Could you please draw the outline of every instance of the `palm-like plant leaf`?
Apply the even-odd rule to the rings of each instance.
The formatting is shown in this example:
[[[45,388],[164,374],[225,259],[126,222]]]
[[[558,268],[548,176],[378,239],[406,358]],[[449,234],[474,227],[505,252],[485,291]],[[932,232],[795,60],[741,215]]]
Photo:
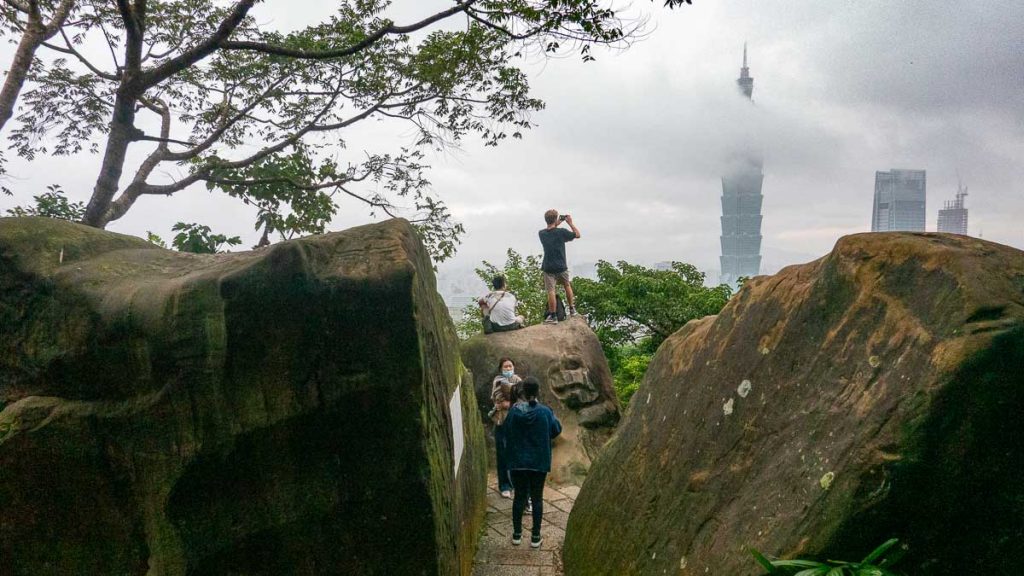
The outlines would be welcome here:
[[[773,564],[762,554],[757,550],[752,548],[748,550],[759,564],[766,570],[768,574],[778,574]]]
[[[901,559],[907,551],[907,545],[897,546],[899,540],[894,538],[887,541],[875,549],[859,563],[834,560],[823,562],[803,559],[783,560],[770,560],[754,548],[749,550],[756,560],[767,572],[769,576],[901,576],[900,574],[887,569]]]
[[[792,576],[824,576],[825,573],[828,572],[828,567],[823,565],[816,568],[809,568],[806,570],[802,570]]]
[[[877,560],[883,557],[889,549],[898,544],[899,540],[895,538],[892,538],[878,547],[862,560],[861,564],[872,564]]]

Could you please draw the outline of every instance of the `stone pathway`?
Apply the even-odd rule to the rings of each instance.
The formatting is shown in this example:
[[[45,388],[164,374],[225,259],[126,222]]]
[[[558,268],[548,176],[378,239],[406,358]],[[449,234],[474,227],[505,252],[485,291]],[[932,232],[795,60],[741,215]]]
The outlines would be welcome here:
[[[473,576],[562,576],[561,553],[567,519],[580,487],[570,485],[560,486],[546,485],[544,493],[544,516],[542,526],[543,544],[538,550],[529,547],[529,537],[532,520],[530,512],[524,513],[523,524],[524,539],[520,546],[511,545],[512,523],[511,516],[512,500],[504,498],[498,493],[496,475],[492,472],[488,478],[487,501],[488,506],[484,530],[474,562]]]

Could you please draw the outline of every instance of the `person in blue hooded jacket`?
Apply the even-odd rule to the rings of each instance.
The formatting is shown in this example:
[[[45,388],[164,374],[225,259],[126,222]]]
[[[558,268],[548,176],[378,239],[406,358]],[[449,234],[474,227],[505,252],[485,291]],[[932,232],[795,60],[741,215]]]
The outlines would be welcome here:
[[[511,407],[505,421],[508,465],[514,489],[512,514],[513,522],[512,545],[519,545],[522,540],[522,518],[528,497],[532,504],[532,524],[531,546],[537,548],[542,544],[541,525],[543,514],[543,490],[546,478],[551,469],[551,441],[561,433],[561,424],[550,409],[537,401],[539,390],[539,381],[531,376],[522,380],[520,401]]]

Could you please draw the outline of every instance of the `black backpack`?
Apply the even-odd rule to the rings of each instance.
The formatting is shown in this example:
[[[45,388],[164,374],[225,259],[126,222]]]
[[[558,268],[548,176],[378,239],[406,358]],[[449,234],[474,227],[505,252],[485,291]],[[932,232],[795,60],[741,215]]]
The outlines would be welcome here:
[[[566,320],[566,309],[563,301],[560,295],[556,295],[556,316],[558,321],[562,321]]]

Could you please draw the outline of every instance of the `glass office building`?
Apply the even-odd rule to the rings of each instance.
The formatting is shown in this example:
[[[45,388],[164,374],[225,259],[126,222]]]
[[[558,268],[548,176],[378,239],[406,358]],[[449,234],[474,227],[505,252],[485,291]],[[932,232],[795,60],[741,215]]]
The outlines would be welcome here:
[[[926,172],[922,170],[908,170],[894,169],[887,172],[877,171],[876,175],[871,232],[895,231],[925,231],[926,197]]]

